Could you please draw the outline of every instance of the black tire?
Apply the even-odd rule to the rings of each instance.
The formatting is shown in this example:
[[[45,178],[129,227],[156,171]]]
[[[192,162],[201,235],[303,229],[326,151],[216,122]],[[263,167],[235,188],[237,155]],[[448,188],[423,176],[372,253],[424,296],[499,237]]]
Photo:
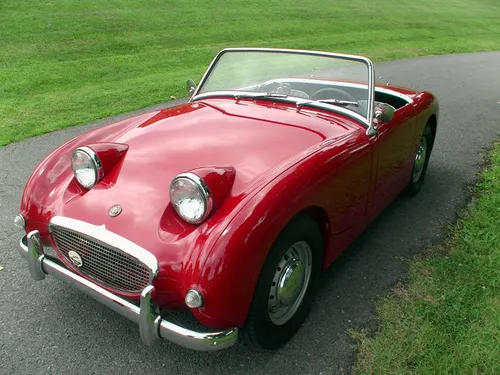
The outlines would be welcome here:
[[[420,190],[424,181],[428,166],[430,156],[432,151],[434,140],[431,129],[429,124],[426,124],[422,135],[420,144],[415,155],[414,163],[408,184],[403,191],[403,195],[411,197],[416,196]],[[421,147],[424,142],[426,146],[425,158],[423,162],[423,167],[419,174],[415,175],[417,171],[418,165],[417,160],[417,156]]]
[[[281,233],[270,250],[260,274],[246,321],[240,336],[244,343],[263,349],[276,349],[287,343],[300,327],[307,316],[314,296],[320,274],[323,250],[323,243],[321,234],[316,222],[306,215],[299,215],[292,220]],[[299,295],[303,295],[300,303],[300,296],[294,301],[299,301],[289,312],[291,316],[288,320],[280,324],[275,324],[277,318],[268,306],[272,303],[272,293],[277,290],[276,283],[278,272],[282,268],[278,267],[290,259],[289,255],[295,248],[306,247],[304,243],[308,244],[311,250],[310,266],[310,277],[307,286],[302,287]],[[298,290],[295,286],[293,295]],[[293,271],[301,275],[300,271]],[[279,301],[278,294],[275,301]],[[298,285],[291,282],[290,285]],[[303,280],[308,278],[304,276]]]

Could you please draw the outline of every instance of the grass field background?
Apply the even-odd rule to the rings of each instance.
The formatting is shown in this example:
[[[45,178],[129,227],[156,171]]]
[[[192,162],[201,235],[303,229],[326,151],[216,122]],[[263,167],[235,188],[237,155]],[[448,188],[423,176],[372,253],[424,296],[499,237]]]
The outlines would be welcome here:
[[[107,1],[87,0],[1,0],[0,8],[0,145],[68,126],[85,123],[99,118],[164,102],[171,96],[185,96],[185,82],[189,77],[198,81],[209,62],[221,48],[233,46],[253,46],[316,49],[366,55],[376,61],[424,55],[500,49],[500,0],[406,0],[334,1],[318,0],[296,1],[255,0],[251,1],[226,0],[158,1],[111,0]]]

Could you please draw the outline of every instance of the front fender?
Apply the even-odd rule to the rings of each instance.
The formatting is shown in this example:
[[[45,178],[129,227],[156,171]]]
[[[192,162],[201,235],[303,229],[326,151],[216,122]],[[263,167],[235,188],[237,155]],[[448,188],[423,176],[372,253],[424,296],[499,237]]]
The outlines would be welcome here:
[[[216,328],[233,327],[240,327],[244,324],[262,268],[268,254],[279,234],[295,215],[307,210],[319,225],[324,239],[324,262],[330,262],[332,257],[330,253],[332,233],[341,233],[364,218],[371,171],[371,149],[363,128],[360,127],[357,133],[340,141],[325,145],[321,150],[296,163],[259,190],[220,231],[220,235],[210,248],[200,269],[200,276],[197,283],[192,286],[201,292],[205,299],[204,308],[193,310],[194,315],[205,325]],[[327,214],[336,212],[332,217]]]
[[[209,327],[240,327],[244,324],[258,278],[268,253],[279,234],[295,214],[300,211],[301,203],[290,204],[290,197],[293,193],[287,189],[282,189],[278,183],[267,186],[254,197],[232,220],[215,243],[202,268],[198,282],[194,287],[201,292],[205,299],[205,306],[201,309],[193,310],[194,315],[204,324]]]
[[[200,291],[205,298],[204,308],[193,310],[194,315],[204,324],[209,327],[240,327],[244,324],[253,296],[254,290],[262,268],[270,249],[282,230],[293,217],[305,209],[313,207],[320,209],[321,192],[318,188],[321,184],[321,168],[314,168],[321,156],[315,156],[296,165],[265,186],[234,216],[212,247],[200,271],[199,281],[193,287]],[[330,232],[328,216],[324,213],[321,231],[326,234]],[[315,185],[307,181],[318,181]]]

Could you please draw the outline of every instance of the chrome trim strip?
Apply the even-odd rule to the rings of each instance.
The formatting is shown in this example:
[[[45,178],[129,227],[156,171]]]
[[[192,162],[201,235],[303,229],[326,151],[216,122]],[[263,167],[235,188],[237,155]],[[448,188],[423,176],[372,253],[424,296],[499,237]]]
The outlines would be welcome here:
[[[28,260],[28,268],[40,270],[44,275],[51,275],[58,279],[69,283],[82,292],[97,300],[109,308],[139,325],[141,339],[147,345],[151,345],[159,338],[165,339],[189,349],[203,351],[213,351],[228,348],[236,343],[238,336],[238,328],[232,328],[224,331],[204,333],[188,330],[163,319],[159,314],[159,310],[152,300],[153,286],[146,287],[141,294],[141,305],[137,306],[126,300],[106,290],[43,256],[43,249],[38,231],[33,231],[20,240],[20,251],[22,256]],[[30,256],[30,251],[41,255],[37,258]],[[28,242],[33,249],[29,250]]]
[[[200,82],[189,101],[191,102],[197,99],[198,93],[205,83],[206,80],[212,71],[217,62],[224,53],[231,52],[265,52],[280,53],[301,54],[334,58],[361,62],[366,64],[368,68],[368,107],[366,119],[368,121],[364,122],[369,126],[365,133],[369,136],[375,135],[377,132],[373,121],[374,103],[374,66],[370,59],[363,56],[355,55],[343,54],[311,50],[287,49],[261,48],[228,48],[220,51],[215,57],[204,74]]]
[[[155,278],[158,272],[158,262],[156,258],[153,254],[129,240],[106,229],[104,225],[99,226],[75,219],[67,217],[55,216],[49,221],[49,231],[52,232],[53,225],[69,229],[103,242],[144,263],[151,271],[151,279]]]

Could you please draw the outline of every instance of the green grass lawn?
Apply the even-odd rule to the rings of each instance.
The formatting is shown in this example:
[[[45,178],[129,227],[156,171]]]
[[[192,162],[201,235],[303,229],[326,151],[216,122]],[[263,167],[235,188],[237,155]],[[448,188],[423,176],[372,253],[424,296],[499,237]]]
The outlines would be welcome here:
[[[156,1],[116,0],[101,1],[93,0],[1,0],[0,8],[0,146],[35,135],[166,101],[171,96],[185,96],[185,81],[189,78],[199,79],[208,63],[221,48],[232,46],[255,46],[317,49],[350,53],[365,54],[374,60],[380,60],[423,55],[500,49],[500,2],[496,0],[362,0],[339,1],[313,0],[302,1],[280,0],[229,1],[185,0]]]
[[[375,337],[370,337],[364,332],[354,332],[354,337],[360,341],[357,369],[357,374],[500,374],[500,143],[497,143],[491,155],[492,167],[483,172],[481,181],[476,187],[476,197],[471,208],[464,212],[457,225],[451,228],[448,242],[441,246],[430,249],[428,257],[411,262],[409,284],[396,289],[393,295],[383,300],[378,306],[380,328]]]

